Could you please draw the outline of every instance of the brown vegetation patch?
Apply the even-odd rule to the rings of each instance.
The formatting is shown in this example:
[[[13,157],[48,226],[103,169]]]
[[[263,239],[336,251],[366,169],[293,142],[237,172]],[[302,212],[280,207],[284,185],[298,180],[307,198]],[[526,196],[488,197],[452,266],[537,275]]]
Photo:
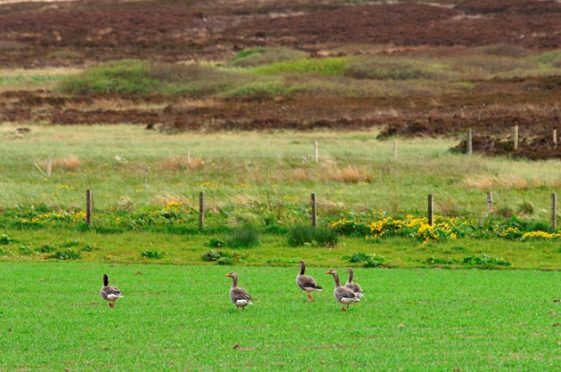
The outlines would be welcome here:
[[[168,158],[161,161],[160,165],[162,169],[175,171],[190,170],[199,170],[204,168],[205,163],[202,159],[196,158],[192,159],[182,156],[173,156]]]

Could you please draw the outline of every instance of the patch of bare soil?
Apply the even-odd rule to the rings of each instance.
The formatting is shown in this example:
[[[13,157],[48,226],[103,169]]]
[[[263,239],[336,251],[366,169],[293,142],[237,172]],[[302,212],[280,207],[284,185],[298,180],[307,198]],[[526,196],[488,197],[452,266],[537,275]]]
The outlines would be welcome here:
[[[558,143],[554,142],[552,134],[545,134],[523,139],[519,142],[518,150],[514,149],[513,137],[500,138],[496,138],[489,136],[474,136],[472,142],[472,149],[474,153],[479,153],[484,155],[501,156],[510,156],[514,158],[523,158],[532,160],[561,159],[561,145],[557,137]],[[466,149],[466,140],[463,140],[456,146],[451,149],[452,152],[459,153],[465,153]]]

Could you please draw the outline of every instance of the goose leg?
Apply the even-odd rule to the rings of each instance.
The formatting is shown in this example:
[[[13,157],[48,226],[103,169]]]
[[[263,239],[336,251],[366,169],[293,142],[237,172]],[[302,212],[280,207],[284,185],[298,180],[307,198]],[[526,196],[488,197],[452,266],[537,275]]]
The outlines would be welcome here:
[[[343,307],[342,308],[342,312],[346,312],[347,310],[347,308]]]
[[[313,301],[313,298],[311,294],[309,293],[307,293],[307,297],[308,301]]]
[[[114,308],[114,303],[113,302],[109,302],[109,306],[110,308]]]

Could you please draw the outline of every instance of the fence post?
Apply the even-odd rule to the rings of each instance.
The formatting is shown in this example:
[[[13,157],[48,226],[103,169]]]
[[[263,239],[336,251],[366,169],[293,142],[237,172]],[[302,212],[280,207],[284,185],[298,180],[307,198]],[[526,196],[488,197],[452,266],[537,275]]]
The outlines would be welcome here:
[[[553,129],[553,141],[554,147],[557,147],[558,141],[557,133],[557,129]]]
[[[556,230],[557,228],[557,195],[556,193],[552,193],[551,196],[551,224],[553,229]]]
[[[311,194],[311,223],[313,227],[317,227],[317,204],[316,193],[314,192],[312,193]]]
[[[395,161],[398,161],[399,154],[398,153],[398,141],[396,140],[394,140],[393,145],[393,157]]]
[[[514,131],[513,148],[516,152],[517,151],[519,147],[519,126],[517,125],[514,126]]]
[[[92,193],[90,189],[86,189],[86,224],[91,227],[92,215],[92,209],[93,205],[92,201]]]
[[[472,143],[473,137],[472,128],[469,128],[467,132],[466,147],[466,151],[467,155],[472,155],[473,150]]]
[[[204,229],[205,219],[205,192],[201,191],[199,195],[199,229]]]
[[[493,202],[493,194],[490,190],[488,193],[487,191],[487,199],[488,213],[492,213],[494,211]]]
[[[433,224],[433,194],[429,194],[428,197],[428,223],[431,227]]]
[[[314,158],[316,163],[319,163],[319,142],[317,141],[315,141],[314,146]]]

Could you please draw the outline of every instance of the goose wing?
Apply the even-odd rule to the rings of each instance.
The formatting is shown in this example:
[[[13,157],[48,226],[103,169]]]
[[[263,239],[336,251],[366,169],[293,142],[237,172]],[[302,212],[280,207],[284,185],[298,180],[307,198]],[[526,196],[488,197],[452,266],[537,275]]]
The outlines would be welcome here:
[[[362,294],[363,292],[363,291],[360,285],[356,283],[347,283],[345,287],[350,289],[351,290],[355,293],[359,293]]]
[[[107,300],[111,300],[119,298],[123,296],[121,291],[116,287],[104,286],[101,291],[101,296],[105,299]]]
[[[322,289],[322,287],[318,286],[317,283],[314,278],[308,275],[299,275],[297,278],[297,283],[299,287],[303,290],[311,288],[314,289]]]
[[[236,303],[236,301],[241,300],[251,301],[252,299],[251,295],[243,288],[238,287],[236,288],[232,288],[230,292],[230,295],[233,302]]]
[[[344,300],[354,300],[358,301],[359,299],[357,295],[351,289],[344,287],[340,287],[336,289],[334,294],[337,300],[337,301],[341,302]]]

